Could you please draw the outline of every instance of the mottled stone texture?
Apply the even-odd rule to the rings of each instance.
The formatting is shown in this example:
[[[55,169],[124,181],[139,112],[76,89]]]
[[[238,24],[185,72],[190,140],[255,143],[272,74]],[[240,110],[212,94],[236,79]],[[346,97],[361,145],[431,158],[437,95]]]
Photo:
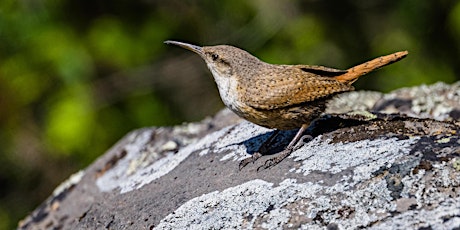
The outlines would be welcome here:
[[[450,85],[440,84],[403,89],[385,95],[371,92],[353,92],[341,96],[331,103],[328,113],[344,112],[338,115],[325,115],[308,131],[315,137],[312,141],[299,145],[290,157],[274,167],[259,171],[255,170],[271,156],[263,157],[239,171],[238,162],[255,152],[272,131],[241,120],[227,110],[201,122],[174,127],[157,127],[135,130],[127,135],[91,165],[64,182],[50,197],[19,224],[19,228],[30,229],[229,229],[237,228],[278,229],[292,228],[315,229],[354,229],[359,228],[382,229],[452,229],[460,227],[460,83]],[[269,155],[285,147],[295,131],[282,131]],[[374,112],[360,112],[355,110],[366,110]]]

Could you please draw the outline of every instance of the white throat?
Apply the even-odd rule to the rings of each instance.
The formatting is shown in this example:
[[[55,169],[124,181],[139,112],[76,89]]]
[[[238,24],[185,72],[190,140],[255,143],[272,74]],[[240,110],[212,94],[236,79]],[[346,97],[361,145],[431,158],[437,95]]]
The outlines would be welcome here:
[[[218,87],[218,90],[221,98],[224,104],[229,108],[234,111],[239,111],[238,106],[238,99],[239,95],[237,90],[238,82],[230,77],[220,76],[220,75],[212,66],[208,66],[213,75],[215,81]]]

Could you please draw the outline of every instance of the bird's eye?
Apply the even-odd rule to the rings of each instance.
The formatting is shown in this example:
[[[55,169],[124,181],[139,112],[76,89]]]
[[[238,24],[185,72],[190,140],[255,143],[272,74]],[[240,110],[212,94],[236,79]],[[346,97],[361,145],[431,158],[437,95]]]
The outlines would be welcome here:
[[[211,57],[213,61],[215,61],[220,57],[216,54],[211,54]]]

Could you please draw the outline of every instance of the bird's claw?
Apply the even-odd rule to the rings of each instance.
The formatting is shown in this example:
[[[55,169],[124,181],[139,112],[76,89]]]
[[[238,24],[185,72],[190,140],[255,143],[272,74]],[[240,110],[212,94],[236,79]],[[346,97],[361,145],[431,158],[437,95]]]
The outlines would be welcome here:
[[[250,163],[253,163],[262,156],[262,154],[258,152],[257,152],[253,154],[252,157],[247,158],[240,161],[239,166],[239,170],[241,171],[244,167]]]

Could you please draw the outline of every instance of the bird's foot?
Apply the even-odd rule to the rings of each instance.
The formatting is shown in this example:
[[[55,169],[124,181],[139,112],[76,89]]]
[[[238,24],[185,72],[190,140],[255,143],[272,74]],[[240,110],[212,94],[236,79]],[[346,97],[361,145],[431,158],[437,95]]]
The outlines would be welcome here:
[[[262,166],[258,167],[257,172],[261,169],[266,169],[275,166],[287,157],[294,151],[300,147],[304,143],[312,140],[314,138],[310,135],[302,135],[305,130],[307,129],[308,125],[304,124],[299,130],[291,141],[285,149],[276,156],[266,161]],[[261,152],[267,152],[261,150],[267,150],[268,146],[274,141],[277,134],[278,134],[279,130],[275,130],[269,138],[260,146],[259,150],[250,157],[245,159],[241,160],[239,164],[239,170],[240,170],[250,163],[253,163],[262,156]]]
[[[267,140],[265,140],[259,148],[258,151],[253,154],[252,157],[247,158],[240,161],[239,166],[239,170],[241,170],[248,164],[252,162],[253,163],[262,156],[262,153],[266,153],[268,149],[268,145],[269,147],[275,139],[279,132],[279,130],[274,130]]]
[[[278,164],[286,158],[294,151],[300,148],[305,142],[309,142],[314,138],[310,135],[302,135],[297,142],[290,145],[276,156],[272,158],[265,161],[265,163],[257,168],[257,171],[260,171],[262,169],[267,169],[272,167]]]
[[[255,153],[250,157],[246,158],[240,161],[239,166],[239,170],[243,170],[241,169],[243,168],[250,163],[253,163],[262,156],[262,155],[259,151]]]
[[[286,149],[284,150],[276,156],[265,161],[265,163],[257,168],[257,171],[259,171],[263,169],[267,169],[272,167],[278,164],[282,161],[292,153],[292,149]]]

